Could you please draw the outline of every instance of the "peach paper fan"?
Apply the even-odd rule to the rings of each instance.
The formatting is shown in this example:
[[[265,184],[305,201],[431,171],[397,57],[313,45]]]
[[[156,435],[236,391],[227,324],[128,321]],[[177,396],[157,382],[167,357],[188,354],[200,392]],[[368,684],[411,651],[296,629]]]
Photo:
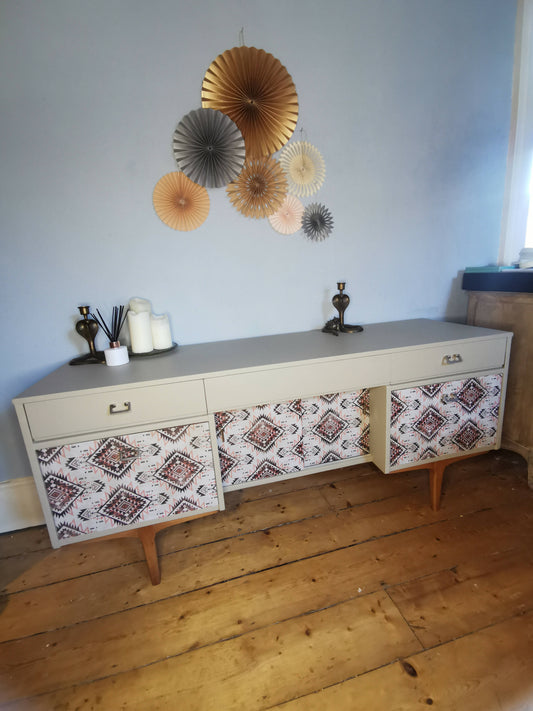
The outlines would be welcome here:
[[[209,197],[206,189],[196,184],[181,172],[172,172],[163,176],[156,185],[153,192],[153,203],[156,213],[163,222],[173,229],[183,231],[191,231],[200,226],[205,220],[209,212],[210,204]]]
[[[272,215],[268,218],[270,223],[274,230],[282,234],[288,235],[296,233],[302,226],[302,220],[304,211],[304,207],[299,199],[292,195],[287,195],[281,207]]]

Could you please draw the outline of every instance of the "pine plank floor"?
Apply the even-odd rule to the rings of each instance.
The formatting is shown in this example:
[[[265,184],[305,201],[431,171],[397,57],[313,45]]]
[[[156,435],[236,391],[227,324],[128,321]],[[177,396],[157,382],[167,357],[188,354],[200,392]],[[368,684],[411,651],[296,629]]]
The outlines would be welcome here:
[[[158,538],[162,576],[161,585],[151,586],[139,542],[133,539],[87,542],[52,550],[44,527],[0,535],[0,708],[21,711],[114,710],[247,711],[278,709],[285,711],[407,711],[431,708],[450,711],[533,711],[533,492],[528,488],[525,462],[515,454],[503,450],[454,464],[447,469],[440,512],[429,509],[427,474],[421,471],[385,476],[366,464],[229,493],[226,511],[161,531]]]

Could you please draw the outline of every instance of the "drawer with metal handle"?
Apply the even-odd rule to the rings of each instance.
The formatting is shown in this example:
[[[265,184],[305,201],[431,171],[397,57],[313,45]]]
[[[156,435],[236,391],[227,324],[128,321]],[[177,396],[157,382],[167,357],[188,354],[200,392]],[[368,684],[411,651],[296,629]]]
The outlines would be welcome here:
[[[198,416],[207,413],[202,379],[182,382],[116,390],[108,389],[95,393],[88,391],[84,394],[58,394],[55,398],[38,399],[24,403],[24,409],[32,437],[35,442],[80,434],[103,431],[140,424]]]
[[[435,346],[412,349],[394,354],[391,362],[392,376],[392,383],[398,383],[429,378],[434,376],[446,378],[456,373],[471,373],[485,370],[502,368],[505,364],[507,342],[505,337],[480,340],[446,343]]]

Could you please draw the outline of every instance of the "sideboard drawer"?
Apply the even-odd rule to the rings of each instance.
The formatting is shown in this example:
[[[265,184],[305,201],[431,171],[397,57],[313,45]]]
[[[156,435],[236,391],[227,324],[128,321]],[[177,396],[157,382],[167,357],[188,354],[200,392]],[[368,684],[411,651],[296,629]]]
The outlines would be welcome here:
[[[205,379],[206,398],[209,411],[220,411],[241,408],[256,405],[330,393],[355,390],[380,384],[384,378],[388,380],[389,366],[389,357],[385,355],[374,355],[351,359],[337,359],[332,361],[272,369]]]
[[[391,383],[400,383],[412,380],[420,380],[434,376],[444,378],[457,373],[464,373],[501,368],[505,365],[506,347],[507,342],[506,338],[481,341],[443,344],[426,348],[419,348],[401,352],[393,356],[391,365],[392,375]]]
[[[26,402],[24,408],[33,440],[37,441],[126,427],[135,425],[201,415],[207,413],[202,379],[183,382],[93,393]]]

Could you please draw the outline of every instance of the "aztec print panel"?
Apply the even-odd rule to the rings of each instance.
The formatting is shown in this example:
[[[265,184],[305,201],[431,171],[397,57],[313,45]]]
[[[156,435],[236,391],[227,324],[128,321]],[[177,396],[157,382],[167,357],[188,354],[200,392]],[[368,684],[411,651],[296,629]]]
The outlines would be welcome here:
[[[60,447],[36,450],[58,538],[63,539],[98,532],[110,532],[122,526],[164,519],[184,513],[200,510],[218,508],[218,501],[208,423],[203,422],[184,426],[169,427],[156,430],[71,444]]]
[[[369,393],[368,388],[354,392],[325,395],[302,400],[303,414],[303,446],[305,467],[317,465],[367,454],[369,450]]]
[[[302,412],[300,399],[289,402],[259,406],[249,409],[215,413],[219,457],[223,484],[227,487],[265,479],[303,470],[302,445]]]
[[[396,467],[443,455],[459,454],[478,448],[490,447],[496,443],[502,382],[502,376],[497,374],[392,391],[391,397],[390,465]]]

